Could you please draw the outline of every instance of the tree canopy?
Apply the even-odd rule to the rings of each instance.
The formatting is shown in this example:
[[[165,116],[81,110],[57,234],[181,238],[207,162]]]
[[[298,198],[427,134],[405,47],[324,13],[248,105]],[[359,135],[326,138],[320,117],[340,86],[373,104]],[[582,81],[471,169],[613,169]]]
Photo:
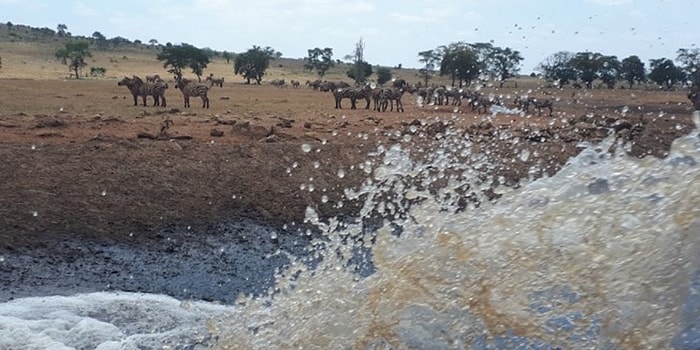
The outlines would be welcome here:
[[[347,76],[352,79],[358,84],[365,81],[372,73],[372,66],[367,62],[364,61],[354,62],[353,66],[346,72]]]
[[[375,73],[377,77],[377,83],[381,85],[382,85],[391,80],[392,78],[392,74],[390,69],[386,67],[383,67],[377,66],[375,70]]]
[[[87,65],[84,58],[92,57],[92,53],[89,50],[89,43],[85,41],[73,41],[65,44],[65,46],[56,51],[55,56],[63,62],[61,63],[68,65],[69,69],[74,72],[76,79],[79,79],[80,75],[80,70]]]
[[[700,49],[697,48],[689,49],[682,48],[677,51],[677,61],[683,64],[682,68],[685,73],[687,77],[694,86],[700,86]]]
[[[632,55],[622,60],[621,65],[620,77],[624,80],[629,84],[629,88],[633,88],[632,87],[634,83],[641,83],[646,81],[646,75],[645,68],[644,64],[638,56]]]
[[[255,80],[257,84],[261,83],[262,78],[265,74],[271,60],[281,57],[281,53],[276,51],[269,46],[264,48],[255,46],[247,51],[236,56],[234,60],[234,74],[243,76],[246,81],[246,84],[250,84],[251,79]]]
[[[205,51],[188,44],[184,43],[180,45],[172,45],[164,47],[162,51],[158,53],[157,60],[162,61],[164,68],[169,68],[168,72],[173,73],[178,81],[182,78],[182,70],[185,68],[191,68],[193,73],[197,76],[200,81],[203,70],[211,61],[210,56],[205,53]]]
[[[576,81],[577,77],[577,72],[571,64],[571,62],[575,55],[573,53],[566,51],[559,51],[547,57],[543,62],[538,65],[537,70],[541,72],[547,80],[553,81],[555,85],[560,86],[566,85],[572,81]]]
[[[440,54],[435,50],[426,50],[418,53],[420,63],[424,64],[424,67],[419,70],[420,74],[424,79],[424,83],[427,87],[431,73],[435,70],[436,66],[440,61]]]
[[[650,60],[650,68],[649,79],[666,89],[669,90],[678,82],[684,79],[685,75],[681,68],[677,67],[671,59],[664,58]]]
[[[333,53],[332,48],[327,48],[321,49],[317,47],[313,49],[308,49],[308,56],[304,58],[305,63],[304,68],[312,71],[316,71],[319,77],[323,77],[328,70],[334,66],[334,63],[332,59]]]
[[[464,83],[469,84],[474,80],[478,78],[485,65],[480,61],[475,50],[471,45],[461,42],[457,42],[440,48],[441,54],[440,75],[449,75],[452,79],[452,86],[457,79],[461,88]]]

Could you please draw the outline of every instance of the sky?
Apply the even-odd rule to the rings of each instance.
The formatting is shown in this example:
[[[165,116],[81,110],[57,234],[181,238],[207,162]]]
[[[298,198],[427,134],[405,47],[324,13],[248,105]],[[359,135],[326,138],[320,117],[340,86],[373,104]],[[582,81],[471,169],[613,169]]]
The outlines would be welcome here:
[[[74,35],[91,36],[96,30],[108,38],[119,36],[148,43],[152,38],[161,43],[186,43],[202,48],[207,47],[218,51],[243,52],[254,46],[271,47],[288,58],[308,57],[307,49],[331,47],[336,59],[342,59],[353,52],[361,37],[365,44],[364,58],[370,65],[420,67],[418,52],[461,41],[469,43],[489,42],[496,46],[520,51],[523,57],[521,73],[528,74],[550,55],[559,51],[583,52],[588,51],[617,56],[620,60],[631,55],[638,55],[648,65],[649,59],[665,57],[675,59],[678,48],[696,48],[700,40],[696,0],[531,0],[527,1],[485,0],[398,1],[338,0],[262,0],[258,1],[216,0],[113,0],[109,1],[33,0],[0,0],[0,21],[55,29],[60,22]]]

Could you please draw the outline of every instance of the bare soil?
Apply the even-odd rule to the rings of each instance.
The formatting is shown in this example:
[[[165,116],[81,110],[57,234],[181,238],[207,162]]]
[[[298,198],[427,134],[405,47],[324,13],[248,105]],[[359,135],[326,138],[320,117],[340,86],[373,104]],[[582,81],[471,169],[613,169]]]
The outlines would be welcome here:
[[[553,173],[580,150],[580,141],[598,142],[611,131],[632,144],[632,155],[664,157],[673,139],[691,130],[691,108],[683,92],[653,92],[637,90],[571,90],[541,89],[529,94],[556,99],[554,115],[480,115],[465,106],[418,106],[414,95],[405,95],[406,113],[380,112],[364,109],[364,100],[358,103],[359,109],[334,109],[332,95],[305,88],[281,88],[227,83],[223,88],[213,87],[210,92],[211,109],[202,109],[199,99],[192,99],[192,108],[184,108],[180,91],[169,88],[166,108],[140,105],[134,107],[131,95],[114,80],[48,80],[12,79],[1,82],[8,90],[0,96],[0,212],[0,244],[7,249],[45,245],[47,235],[64,235],[110,241],[133,242],[154,237],[162,228],[175,224],[196,226],[244,215],[273,225],[301,221],[306,207],[312,205],[324,216],[350,215],[355,208],[351,205],[337,207],[344,188],[357,186],[368,176],[358,168],[378,143],[402,143],[401,134],[424,133],[428,139],[439,137],[446,127],[462,130],[478,147],[487,148],[503,162],[494,175],[512,186],[527,175],[534,164],[540,164],[538,174]],[[503,98],[508,107],[513,96],[527,92],[526,88],[483,89]],[[526,162],[516,157],[523,146],[532,150]],[[347,169],[348,177],[338,178],[337,169]],[[522,139],[514,150],[512,138]],[[304,184],[313,184],[314,190],[302,189]],[[301,145],[309,145],[313,151],[306,153]]]

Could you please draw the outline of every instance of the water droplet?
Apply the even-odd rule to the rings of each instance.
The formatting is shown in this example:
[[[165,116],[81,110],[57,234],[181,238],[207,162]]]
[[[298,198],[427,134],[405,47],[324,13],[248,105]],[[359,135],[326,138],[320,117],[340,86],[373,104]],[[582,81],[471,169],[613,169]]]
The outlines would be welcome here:
[[[308,144],[303,144],[302,143],[301,148],[304,153],[307,153],[311,151],[311,146]]]
[[[4,262],[5,260],[4,256],[0,256],[0,263]]]
[[[327,203],[329,199],[327,195],[323,195],[321,198],[322,203]]]
[[[102,196],[106,196],[107,192],[106,189],[102,191],[101,194]]]
[[[31,146],[31,150],[36,150],[36,145],[32,144]]]
[[[684,128],[683,125],[679,124],[676,124],[675,129],[678,130],[682,130]]]
[[[298,167],[298,163],[296,162],[295,161],[292,165],[292,168],[297,168]]]
[[[38,211],[33,211],[32,214],[32,216],[37,217],[39,215]]]
[[[344,178],[345,176],[345,171],[343,169],[339,169],[337,173],[337,176],[340,178]]]
[[[529,158],[530,154],[529,150],[525,149],[522,149],[519,155],[520,160],[524,162],[527,162]]]
[[[318,161],[314,161],[313,166],[316,170],[317,169],[320,167],[320,162]]]
[[[278,232],[274,231],[271,234],[271,238],[272,240],[276,240],[278,238],[277,233]]]

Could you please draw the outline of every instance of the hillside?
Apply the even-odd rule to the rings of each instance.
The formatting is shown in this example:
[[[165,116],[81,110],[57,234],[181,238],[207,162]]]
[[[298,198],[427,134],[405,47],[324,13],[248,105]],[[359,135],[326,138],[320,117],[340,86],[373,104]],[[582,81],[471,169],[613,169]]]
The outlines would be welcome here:
[[[153,74],[157,73],[164,77],[169,75],[156,58],[160,46],[129,42],[122,38],[118,38],[119,45],[102,50],[95,45],[93,39],[80,36],[59,36],[54,30],[47,28],[37,28],[16,24],[8,27],[6,23],[0,23],[0,55],[2,59],[1,78],[22,79],[67,79],[70,73],[65,65],[55,58],[55,52],[67,42],[73,40],[83,40],[90,41],[93,55],[88,61],[88,67],[83,69],[83,74],[90,71],[90,67],[103,67],[107,69],[107,74],[103,79],[116,79],[124,76]],[[294,79],[302,82],[319,78],[314,73],[303,68],[304,62],[303,58],[293,58],[283,57],[271,62],[264,80],[284,79],[288,81]],[[227,62],[221,56],[221,52],[217,52],[204,72],[205,76],[211,74],[225,77],[228,82],[243,83],[243,78],[233,75],[233,60]],[[350,68],[350,64],[342,63],[330,69],[324,79],[336,81],[350,80],[344,73]],[[391,68],[393,77],[414,81],[421,80],[417,70]],[[439,76],[434,82],[444,81]]]

